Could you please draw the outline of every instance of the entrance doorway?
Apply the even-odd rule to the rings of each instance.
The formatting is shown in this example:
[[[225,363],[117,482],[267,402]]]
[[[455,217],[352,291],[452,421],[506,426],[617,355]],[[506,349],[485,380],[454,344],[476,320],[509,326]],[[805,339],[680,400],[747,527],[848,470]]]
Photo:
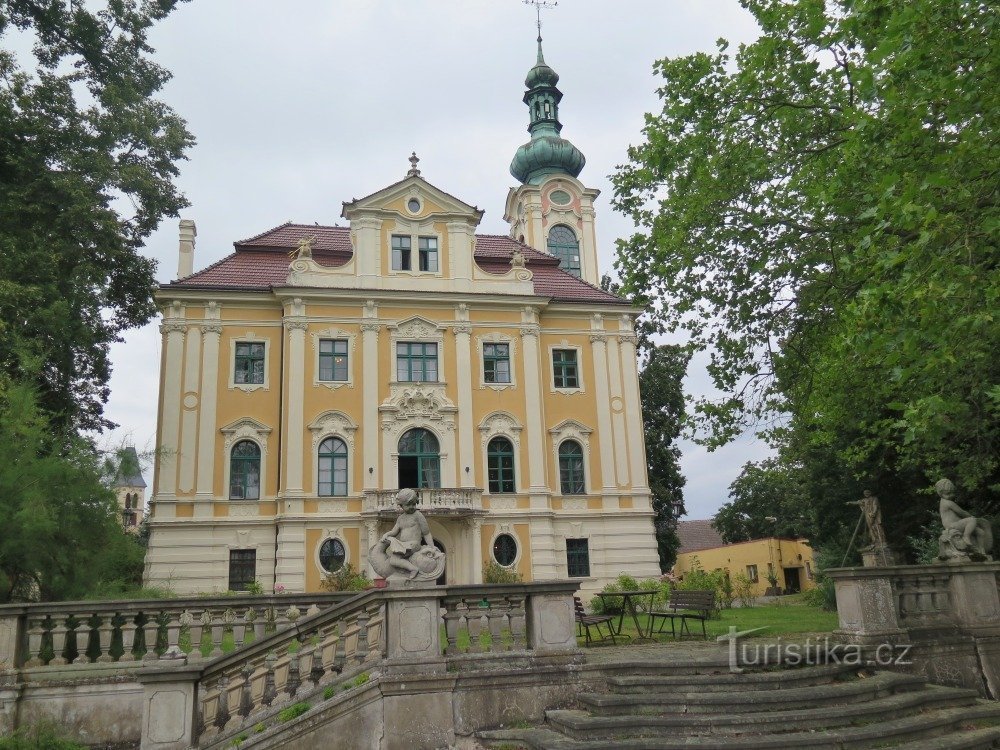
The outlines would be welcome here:
[[[401,436],[398,445],[398,488],[440,488],[440,453],[438,441],[432,433],[424,429],[419,428],[409,430]]]
[[[446,559],[446,566],[435,583],[442,586],[447,585],[447,556]],[[444,554],[446,550],[443,544],[439,540],[435,539],[434,544],[437,549]]]
[[[785,593],[790,594],[798,593],[800,590],[800,568],[785,568],[783,569],[786,586]]]

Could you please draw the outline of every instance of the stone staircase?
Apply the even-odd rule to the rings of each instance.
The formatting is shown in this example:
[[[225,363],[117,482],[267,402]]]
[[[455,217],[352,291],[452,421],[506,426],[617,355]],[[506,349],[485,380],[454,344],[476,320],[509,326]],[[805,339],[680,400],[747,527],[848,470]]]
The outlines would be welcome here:
[[[773,668],[741,673],[724,672],[719,665],[666,664],[637,666],[631,674],[619,665],[604,681],[604,691],[579,694],[574,707],[546,711],[544,725],[481,731],[476,737],[486,748],[544,750],[724,750],[890,748],[897,750],[976,750],[1000,747],[1000,703],[980,700],[974,690],[927,685],[920,677],[893,672],[875,672],[854,666],[832,664],[795,668]]]

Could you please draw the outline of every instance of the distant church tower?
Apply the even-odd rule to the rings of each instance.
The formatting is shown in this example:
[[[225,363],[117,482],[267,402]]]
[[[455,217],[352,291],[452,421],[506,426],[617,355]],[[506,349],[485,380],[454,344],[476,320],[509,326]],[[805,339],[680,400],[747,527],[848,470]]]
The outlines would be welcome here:
[[[128,446],[123,450],[113,484],[118,500],[122,523],[126,530],[132,532],[137,531],[145,515],[145,491],[147,486],[142,476],[139,459],[134,447]]]
[[[559,135],[562,127],[558,117],[558,106],[563,94],[556,86],[560,76],[544,61],[541,36],[539,33],[537,60],[525,79],[527,90],[522,99],[529,108],[531,140],[518,148],[510,167],[511,174],[522,184],[508,192],[504,218],[511,225],[510,236],[536,249],[559,258],[561,268],[597,286],[600,280],[598,267],[593,202],[599,194],[598,190],[585,187],[577,178],[585,164],[585,157],[572,143]]]

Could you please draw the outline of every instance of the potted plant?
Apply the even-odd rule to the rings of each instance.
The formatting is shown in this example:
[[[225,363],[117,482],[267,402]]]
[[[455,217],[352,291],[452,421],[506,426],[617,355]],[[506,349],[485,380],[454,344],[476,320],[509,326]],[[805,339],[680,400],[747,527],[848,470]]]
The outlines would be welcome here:
[[[778,586],[778,579],[776,573],[773,569],[769,569],[766,576],[769,586],[765,592],[765,596],[774,596],[781,595],[781,590]]]

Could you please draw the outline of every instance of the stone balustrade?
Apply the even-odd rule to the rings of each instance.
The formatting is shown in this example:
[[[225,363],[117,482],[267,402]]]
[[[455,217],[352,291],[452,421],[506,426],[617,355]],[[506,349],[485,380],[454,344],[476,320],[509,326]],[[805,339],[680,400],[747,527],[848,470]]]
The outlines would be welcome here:
[[[476,653],[512,651],[518,651],[527,649],[526,630],[526,595],[522,592],[484,590],[483,586],[453,587],[442,600],[446,639],[445,654]],[[467,633],[468,647],[461,643]]]
[[[484,513],[482,499],[482,488],[425,488],[417,490],[419,498],[418,509],[426,515],[455,515]],[[380,514],[395,516],[398,512],[395,498],[398,490],[366,490],[364,494],[363,513]]]
[[[0,670],[14,668],[64,668],[68,665],[95,663],[134,665],[155,660],[163,654],[187,653],[191,663],[223,655],[224,650],[236,649],[289,626],[300,617],[312,615],[350,597],[349,593],[247,596],[97,602],[89,601],[9,605],[0,606]]]

